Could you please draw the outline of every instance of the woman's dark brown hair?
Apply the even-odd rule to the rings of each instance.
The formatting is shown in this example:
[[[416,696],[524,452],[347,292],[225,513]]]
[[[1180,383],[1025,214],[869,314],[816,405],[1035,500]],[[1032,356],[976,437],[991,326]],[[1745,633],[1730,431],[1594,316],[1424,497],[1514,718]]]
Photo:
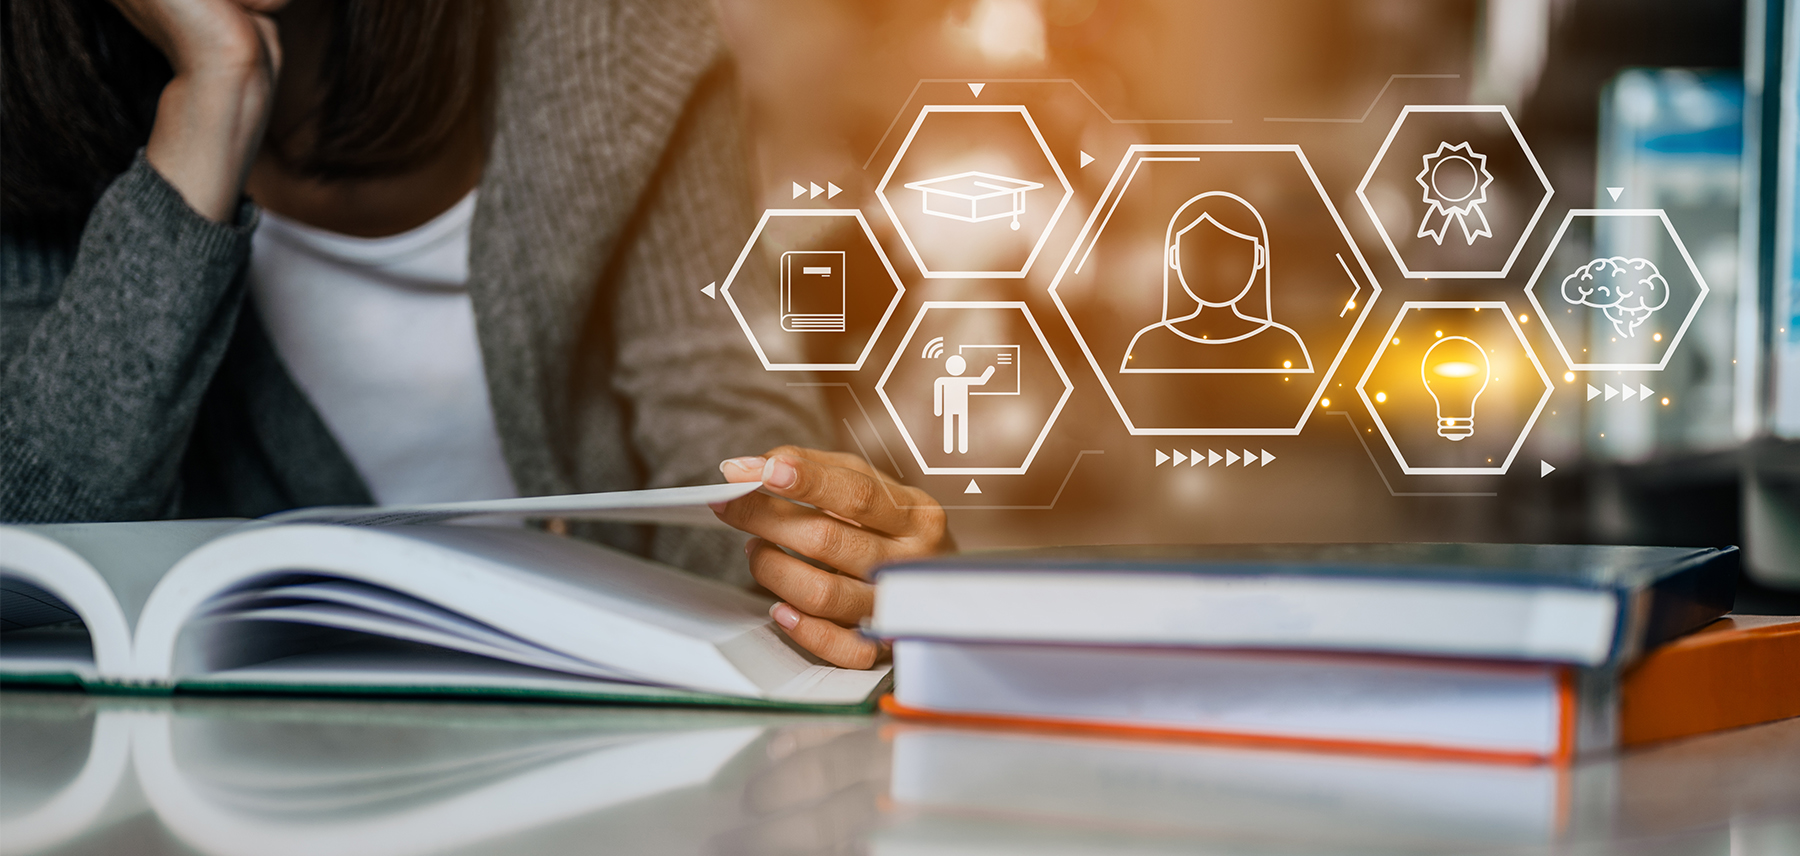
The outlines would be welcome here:
[[[160,92],[173,73],[164,58],[107,0],[0,0],[0,201],[5,230],[78,226],[101,192],[147,141]],[[308,115],[308,144],[296,150],[286,129],[270,129],[272,150],[296,171],[325,180],[375,176],[397,172],[436,153],[484,96],[491,72],[491,33],[497,24],[493,0],[317,0],[329,4],[330,32],[319,72],[323,99]]]

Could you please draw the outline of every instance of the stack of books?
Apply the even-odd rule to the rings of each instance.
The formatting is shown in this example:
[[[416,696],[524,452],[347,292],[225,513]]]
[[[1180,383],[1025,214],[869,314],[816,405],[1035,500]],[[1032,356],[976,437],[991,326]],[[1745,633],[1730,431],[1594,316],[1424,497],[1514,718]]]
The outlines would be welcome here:
[[[1729,616],[1739,569],[1737,550],[1555,545],[1367,544],[1333,545],[1075,548],[965,555],[893,566],[879,572],[872,632],[894,642],[896,686],[882,707],[897,716],[932,721],[1214,739],[1237,743],[1533,763],[1800,715],[1800,619]]]

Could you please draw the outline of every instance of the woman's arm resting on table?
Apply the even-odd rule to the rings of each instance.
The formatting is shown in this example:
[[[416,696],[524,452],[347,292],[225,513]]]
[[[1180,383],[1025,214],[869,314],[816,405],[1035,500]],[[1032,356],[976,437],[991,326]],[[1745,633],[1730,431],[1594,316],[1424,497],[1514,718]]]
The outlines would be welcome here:
[[[955,551],[943,508],[923,491],[894,483],[853,455],[782,446],[760,457],[731,458],[720,467],[729,482],[761,481],[772,496],[759,492],[714,507],[719,519],[755,536],[746,546],[754,579],[781,599],[770,614],[799,645],[838,666],[862,669],[874,665],[883,653],[881,644],[858,633],[857,624],[872,613],[875,587],[867,581],[876,567],[891,562]],[[788,554],[783,548],[832,569],[828,571]]]

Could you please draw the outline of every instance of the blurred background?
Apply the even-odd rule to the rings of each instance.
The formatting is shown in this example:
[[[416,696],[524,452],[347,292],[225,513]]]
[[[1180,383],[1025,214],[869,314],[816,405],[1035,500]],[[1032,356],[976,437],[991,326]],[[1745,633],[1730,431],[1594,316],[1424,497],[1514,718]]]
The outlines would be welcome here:
[[[907,290],[860,370],[814,374],[839,420],[840,443],[945,503],[964,547],[1116,542],[1448,540],[1743,545],[1754,577],[1745,598],[1792,605],[1800,577],[1800,292],[1795,272],[1795,4],[1789,0],[1445,0],[1328,0],[1105,2],[1094,0],[935,0],[859,3],[818,0],[720,0],[739,60],[763,207],[858,207]],[[1159,451],[1223,448],[1216,438],[1131,436],[1048,293],[1051,282],[1129,145],[1140,143],[1299,144],[1382,290],[1298,436],[1226,438],[1225,444],[1259,453],[1259,466],[1158,464]],[[1554,381],[1551,398],[1504,476],[1405,475],[1352,388],[1406,299],[1505,300],[1512,314],[1532,314],[1523,290],[1568,210],[1614,206],[1606,187],[1625,187],[1630,207],[1664,209],[1710,291],[1664,370],[1647,377],[1657,400],[1633,406],[1585,392],[1603,373],[1571,374],[1540,324],[1523,324],[1526,340]],[[1025,104],[1075,190],[1025,279],[925,278],[874,194],[905,133],[927,104]],[[1024,300],[1074,388],[1026,473],[975,478],[923,473],[874,390],[922,302],[937,300]],[[1406,104],[1506,105],[1555,193],[1504,279],[1433,281],[1404,278],[1356,195],[1356,187]],[[794,194],[813,184],[843,189],[832,199]]]

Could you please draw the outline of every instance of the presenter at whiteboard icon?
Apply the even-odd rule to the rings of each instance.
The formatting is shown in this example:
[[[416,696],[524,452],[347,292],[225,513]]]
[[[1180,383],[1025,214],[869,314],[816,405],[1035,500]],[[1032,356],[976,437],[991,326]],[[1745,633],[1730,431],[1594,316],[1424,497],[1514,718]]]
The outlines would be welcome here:
[[[935,379],[933,386],[934,415],[942,419],[944,453],[949,454],[967,454],[970,442],[971,396],[1017,396],[1022,393],[1021,348],[1014,344],[965,344],[945,360],[943,375]],[[942,357],[945,349],[943,339],[939,337],[929,342],[921,356],[931,361]],[[970,376],[970,371],[979,366],[979,374]]]
[[[845,252],[841,251],[789,251],[781,255],[781,283],[780,320],[782,329],[791,332],[843,332],[845,328],[846,284]]]
[[[1165,235],[1162,260],[1163,296],[1162,320],[1141,329],[1130,342],[1119,371],[1126,373],[1310,373],[1313,367],[1304,344],[1296,331],[1273,320],[1271,292],[1271,255],[1267,228],[1259,212],[1241,196],[1216,190],[1189,198],[1171,217]]]

